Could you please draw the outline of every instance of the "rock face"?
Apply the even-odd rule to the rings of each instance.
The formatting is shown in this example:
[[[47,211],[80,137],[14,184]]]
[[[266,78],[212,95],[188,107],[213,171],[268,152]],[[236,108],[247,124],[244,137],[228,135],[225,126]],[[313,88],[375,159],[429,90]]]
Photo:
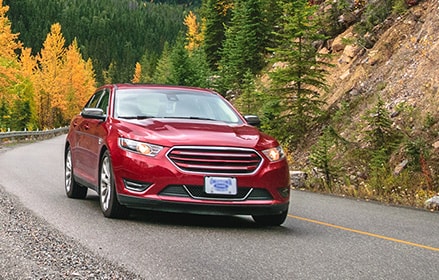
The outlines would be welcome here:
[[[410,7],[409,11],[398,16],[389,17],[385,22],[377,26],[370,33],[375,37],[373,45],[369,46],[362,44],[367,34],[361,37],[351,25],[341,34],[327,43],[327,50],[332,56],[330,63],[334,66],[328,70],[326,81],[330,91],[322,93],[326,102],[328,110],[344,108],[350,111],[346,114],[351,117],[349,121],[344,120],[335,124],[338,134],[344,137],[349,141],[357,143],[360,147],[364,146],[361,126],[365,122],[361,119],[373,105],[378,96],[385,102],[385,106],[392,114],[392,126],[406,134],[410,141],[422,140],[428,148],[431,156],[427,163],[434,177],[439,183],[439,139],[437,135],[439,128],[439,114],[437,109],[439,105],[439,38],[439,1],[435,0],[413,1],[405,0]],[[306,157],[310,147],[305,145],[298,153],[302,158],[298,157],[292,165],[295,170],[313,169]],[[408,156],[403,153],[404,147],[400,147],[401,154],[393,155],[391,165],[397,167],[395,173],[401,172],[404,168],[402,162]],[[309,139],[304,141],[310,145],[315,142],[317,133],[311,134]],[[334,110],[334,114],[344,112]],[[342,153],[336,156],[343,159]]]
[[[292,186],[297,188],[301,188],[305,187],[305,185],[307,178],[308,177],[306,173],[302,171],[292,171],[290,172],[291,182]]]
[[[430,210],[433,211],[439,211],[439,196],[435,196],[429,199],[425,202],[425,207]]]

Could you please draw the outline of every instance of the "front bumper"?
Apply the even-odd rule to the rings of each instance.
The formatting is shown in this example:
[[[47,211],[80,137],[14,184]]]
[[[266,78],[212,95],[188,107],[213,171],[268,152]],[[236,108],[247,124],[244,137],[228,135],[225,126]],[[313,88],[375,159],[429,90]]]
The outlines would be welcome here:
[[[289,203],[265,205],[263,204],[257,205],[218,204],[214,205],[210,204],[182,202],[173,202],[156,199],[148,199],[125,195],[118,195],[118,199],[121,204],[129,208],[134,208],[138,209],[151,210],[180,213],[215,215],[275,215],[283,212],[288,211]]]
[[[264,161],[256,172],[249,174],[204,174],[200,172],[189,172],[181,170],[169,161],[163,154],[154,158],[150,158],[121,150],[116,150],[121,153],[113,153],[113,168],[118,199],[121,204],[129,208],[145,209],[172,212],[200,214],[231,215],[276,215],[288,210],[290,182],[287,161],[272,162]],[[232,177],[236,178],[238,191],[236,196],[230,197],[212,196],[204,192],[205,176]]]

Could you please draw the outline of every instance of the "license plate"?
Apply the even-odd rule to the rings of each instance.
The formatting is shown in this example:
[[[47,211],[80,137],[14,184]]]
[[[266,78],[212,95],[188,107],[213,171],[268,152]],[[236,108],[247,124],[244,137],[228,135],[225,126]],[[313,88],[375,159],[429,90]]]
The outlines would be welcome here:
[[[237,182],[236,178],[230,177],[205,177],[205,192],[208,194],[215,194],[232,195],[236,195],[237,193]]]

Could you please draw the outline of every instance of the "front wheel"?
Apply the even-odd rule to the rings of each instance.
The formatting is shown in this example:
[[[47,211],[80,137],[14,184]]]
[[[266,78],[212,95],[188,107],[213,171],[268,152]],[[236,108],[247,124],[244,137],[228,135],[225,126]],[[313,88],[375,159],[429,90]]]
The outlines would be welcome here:
[[[72,198],[84,199],[86,197],[87,193],[87,188],[78,184],[75,180],[74,175],[72,157],[71,151],[70,147],[68,147],[66,152],[65,159],[65,190],[67,197]]]
[[[287,217],[288,211],[284,211],[279,214],[271,215],[254,215],[252,216],[255,222],[258,224],[265,226],[280,226],[285,221]]]
[[[99,184],[99,197],[101,209],[105,217],[112,218],[125,218],[128,214],[128,209],[122,205],[118,202],[116,193],[114,180],[113,173],[110,156],[108,151],[105,151],[101,159],[100,173]]]

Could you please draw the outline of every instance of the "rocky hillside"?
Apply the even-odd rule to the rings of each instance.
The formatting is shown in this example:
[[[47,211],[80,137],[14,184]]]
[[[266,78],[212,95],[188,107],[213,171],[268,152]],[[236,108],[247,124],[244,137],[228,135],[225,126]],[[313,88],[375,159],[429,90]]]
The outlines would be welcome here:
[[[333,63],[337,66],[330,71],[329,82],[332,88],[327,100],[328,104],[333,105],[344,100],[348,101],[357,96],[378,94],[382,96],[392,111],[401,103],[418,108],[424,113],[420,117],[424,117],[425,113],[429,112],[437,117],[439,82],[439,16],[439,1],[435,0],[424,1],[409,9],[405,15],[387,19],[382,25],[376,27],[377,34],[376,43],[372,48],[368,49],[355,44],[349,44],[344,42],[356,42],[358,38],[352,27],[332,41],[330,50],[334,55]],[[412,120],[414,129],[416,129],[416,120]]]
[[[423,169],[421,173],[426,173],[434,181],[429,186],[430,191],[438,191],[439,153],[439,66],[439,0],[425,0],[415,4],[402,14],[390,17],[361,39],[352,25],[345,32],[332,40],[320,51],[332,54],[334,67],[329,70],[328,81],[330,89],[325,95],[332,125],[340,136],[352,143],[357,143],[356,148],[364,148],[364,118],[381,97],[392,121],[392,127],[404,136],[404,142],[392,153],[390,168],[402,169],[411,161],[404,152],[408,142],[421,143],[426,155],[428,154],[428,172]],[[361,167],[355,165],[355,159],[349,161],[350,166],[344,166],[344,171],[358,192],[359,177],[369,177],[362,173]],[[309,157],[310,145],[302,149],[292,163],[293,169],[310,169]],[[343,161],[346,151],[339,150],[336,157]],[[308,143],[315,144],[318,135],[311,135]],[[373,42],[366,47],[358,42]]]

